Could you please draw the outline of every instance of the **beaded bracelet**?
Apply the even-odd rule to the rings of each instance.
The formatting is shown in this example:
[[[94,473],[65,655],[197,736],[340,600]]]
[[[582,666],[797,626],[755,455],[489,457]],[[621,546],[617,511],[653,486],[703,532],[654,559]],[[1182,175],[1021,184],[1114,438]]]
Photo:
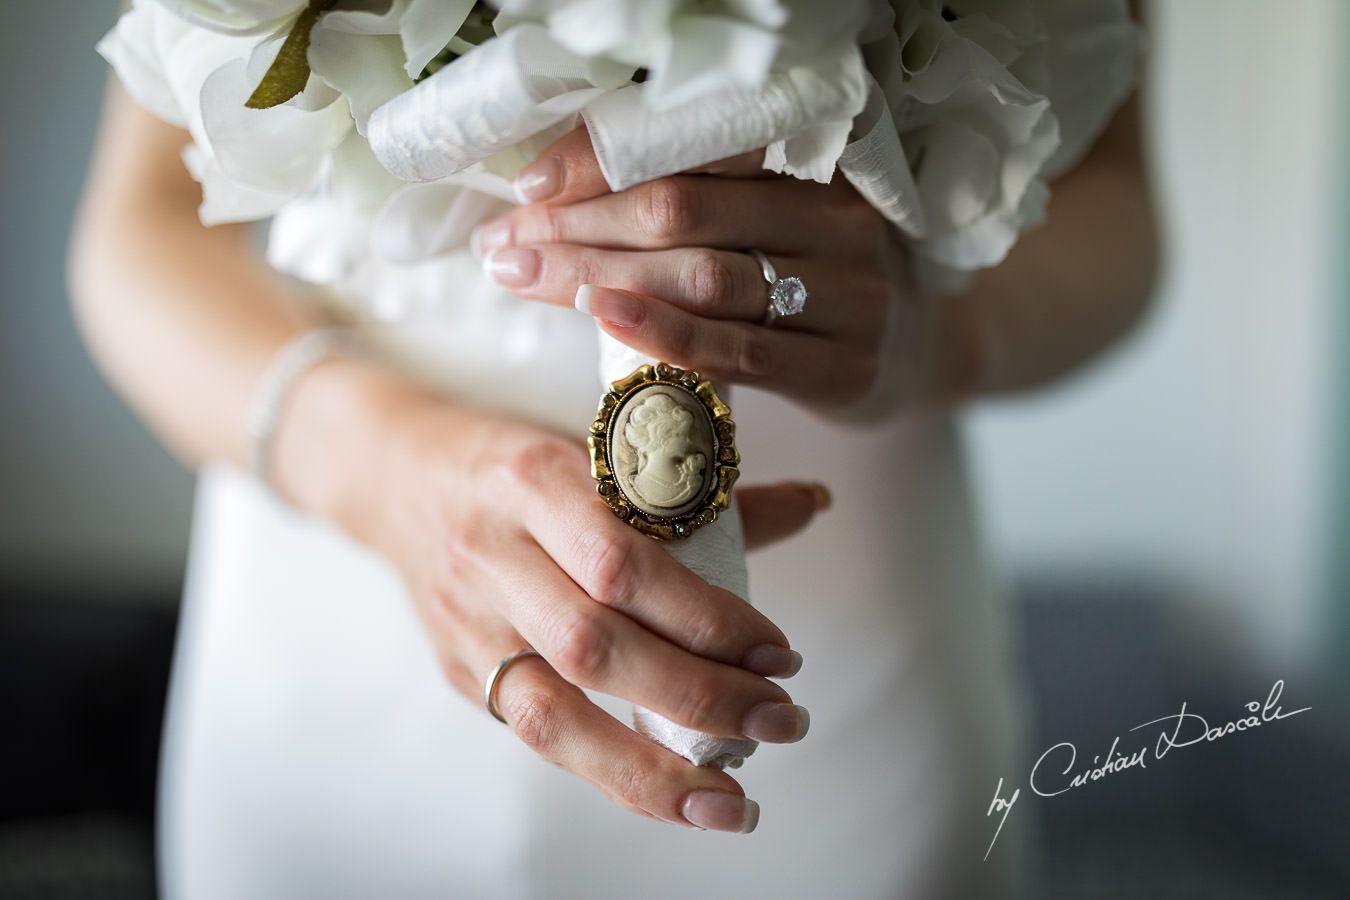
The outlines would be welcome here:
[[[278,429],[285,406],[299,382],[309,371],[330,357],[351,351],[355,344],[353,333],[347,327],[333,326],[308,331],[291,340],[278,351],[260,381],[249,416],[250,464],[255,477],[277,497],[282,498],[275,479],[273,458]]]

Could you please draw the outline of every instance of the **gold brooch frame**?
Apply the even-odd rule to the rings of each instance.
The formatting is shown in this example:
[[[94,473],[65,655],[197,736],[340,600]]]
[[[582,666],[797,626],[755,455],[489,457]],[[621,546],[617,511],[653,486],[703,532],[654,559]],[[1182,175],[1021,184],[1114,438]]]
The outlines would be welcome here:
[[[735,428],[730,409],[720,398],[712,382],[704,380],[698,373],[662,363],[640,367],[627,377],[614,382],[602,398],[587,440],[591,463],[591,473],[597,482],[597,492],[618,517],[645,534],[662,541],[688,539],[698,528],[711,524],[730,504],[732,488],[739,475],[740,456],[735,444]],[[637,394],[658,385],[679,390],[694,401],[691,405],[703,411],[712,436],[712,472],[702,496],[690,511],[674,516],[657,515],[641,508],[642,504],[627,494],[616,473],[612,450],[615,424],[623,410]]]

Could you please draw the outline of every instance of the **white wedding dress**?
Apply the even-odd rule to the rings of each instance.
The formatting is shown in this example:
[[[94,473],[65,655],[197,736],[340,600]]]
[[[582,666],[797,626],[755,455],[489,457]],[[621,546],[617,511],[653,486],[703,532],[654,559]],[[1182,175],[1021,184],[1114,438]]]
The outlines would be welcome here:
[[[787,687],[813,713],[810,734],[798,745],[762,747],[737,775],[763,812],[754,835],[703,833],[646,820],[612,805],[597,790],[535,757],[480,706],[447,686],[394,570],[330,526],[281,505],[244,474],[217,466],[202,472],[163,754],[160,831],[162,888],[169,900],[393,898],[854,898],[966,900],[1035,894],[1025,846],[1034,842],[1030,814],[1013,816],[985,861],[999,818],[988,814],[997,785],[1029,770],[1018,752],[1024,719],[1020,677],[1008,642],[1005,603],[982,561],[957,428],[949,419],[908,417],[871,427],[824,424],[769,395],[738,389],[732,397],[744,484],[788,478],[825,481],[836,501],[805,533],[750,558],[751,599],[784,629],[807,663]],[[951,274],[997,263],[1022,230],[1039,219],[1051,178],[1078,160],[1132,84],[1137,37],[1122,0],[876,4],[875,31],[811,66],[773,71],[758,94],[729,88],[662,112],[647,108],[639,87],[606,82],[531,24],[544,55],[514,52],[510,32],[376,109],[361,132],[351,131],[359,105],[318,95],[241,122],[258,35],[209,32],[190,23],[299,3],[193,3],[139,3],[100,46],[137,99],[194,134],[186,160],[204,187],[203,221],[240,221],[275,214],[268,256],[283,272],[341,291],[347,312],[388,355],[450,395],[583,436],[600,398],[595,323],[576,311],[521,301],[486,280],[464,246],[471,225],[505,209],[515,171],[583,112],[611,185],[632,184],[767,144],[766,166],[813,178],[840,173],[906,236],[915,262]],[[392,185],[382,166],[413,181],[455,173],[445,184]],[[811,285],[814,303],[829,302],[830,285]],[[353,1],[344,28],[366,20]]]
[[[832,488],[836,504],[800,536],[750,557],[752,600],[782,627],[807,662],[786,687],[812,714],[811,732],[799,745],[763,746],[736,775],[764,811],[757,832],[747,836],[698,832],[646,820],[613,806],[596,789],[534,757],[509,731],[445,683],[394,570],[330,526],[281,506],[241,472],[213,467],[200,478],[191,563],[164,745],[160,829],[162,889],[169,900],[340,898],[686,898],[712,896],[792,898],[981,898],[1011,896],[1027,885],[1023,848],[1033,837],[1028,818],[1009,822],[987,862],[983,859],[998,819],[985,816],[998,781],[1027,770],[1018,753],[1020,675],[1010,658],[1005,604],[982,563],[957,428],[948,419],[903,419],[880,428],[825,425],[771,396],[738,388],[732,398],[744,460],[742,484],[789,478],[821,479]],[[450,391],[493,391],[500,407],[583,434],[600,394],[594,324],[581,313],[522,302],[485,282],[466,253],[398,276],[425,293],[456,298],[406,309],[399,324],[370,326],[386,348]]]

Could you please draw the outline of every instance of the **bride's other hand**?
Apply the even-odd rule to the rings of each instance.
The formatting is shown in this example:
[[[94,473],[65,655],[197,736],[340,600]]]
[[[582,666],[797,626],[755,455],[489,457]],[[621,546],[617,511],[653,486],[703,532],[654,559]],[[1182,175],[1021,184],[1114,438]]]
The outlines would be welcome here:
[[[756,385],[823,412],[880,415],[903,408],[945,408],[973,396],[1002,393],[1045,384],[1081,366],[1126,333],[1147,310],[1158,260],[1153,212],[1145,175],[1137,97],[1127,100],[1079,164],[1054,182],[1046,224],[1022,236],[1004,263],[978,272],[965,292],[938,299],[915,289],[908,275],[908,257],[880,216],[840,177],[828,186],[765,174],[754,154],[612,194],[602,177],[585,130],[563,136],[520,174],[516,189],[530,203],[480,227],[474,239],[489,274],[523,297],[564,305],[576,304],[581,285],[592,285],[580,303],[612,335],[640,351],[719,380]],[[803,313],[765,324],[769,289],[751,249],[766,253],[779,276],[798,275],[811,293]]]
[[[488,274],[522,297],[577,307],[594,316],[608,333],[639,351],[712,378],[774,390],[803,405],[826,411],[847,410],[869,395],[878,376],[880,354],[888,319],[897,304],[906,302],[903,254],[880,215],[840,177],[829,186],[764,172],[757,153],[613,194],[605,184],[585,129],[578,129],[551,145],[517,179],[518,193],[530,203],[478,228],[473,241]],[[766,254],[779,277],[798,276],[811,294],[802,312],[765,324],[770,285],[750,249]]]
[[[521,659],[502,675],[495,703],[516,735],[542,757],[592,782],[618,804],[661,820],[739,832],[753,825],[756,809],[729,774],[695,766],[620,723],[586,698],[583,687],[638,703],[684,725],[709,733],[772,742],[793,742],[804,735],[808,719],[783,688],[764,676],[790,676],[801,663],[782,632],[760,612],[730,592],[710,586],[675,561],[658,543],[623,524],[596,495],[585,449],[575,442],[528,425],[454,407],[357,361],[336,361],[319,368],[303,382],[278,445],[278,475],[303,504],[319,508],[393,561],[404,577],[446,676],[469,700],[482,705],[484,680],[501,659],[527,646],[537,649],[544,659]],[[743,502],[751,535],[761,540],[806,522],[818,506],[818,490],[800,484],[750,490]],[[339,504],[323,509],[334,475],[314,468],[332,428],[330,416],[352,421],[354,403],[363,434],[382,436],[364,449],[352,446],[346,466],[380,474],[343,492]]]

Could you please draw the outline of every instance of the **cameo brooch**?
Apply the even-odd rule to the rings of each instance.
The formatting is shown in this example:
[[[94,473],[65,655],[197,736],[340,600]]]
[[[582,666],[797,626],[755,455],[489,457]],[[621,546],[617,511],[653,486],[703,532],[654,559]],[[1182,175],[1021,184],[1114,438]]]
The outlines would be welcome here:
[[[738,476],[739,454],[735,446],[735,429],[728,406],[720,399],[713,384],[694,372],[662,363],[640,367],[629,376],[613,383],[602,399],[588,439],[593,477],[597,480],[597,491],[618,517],[644,533],[661,540],[688,538],[697,528],[710,524],[729,506],[732,487]]]

